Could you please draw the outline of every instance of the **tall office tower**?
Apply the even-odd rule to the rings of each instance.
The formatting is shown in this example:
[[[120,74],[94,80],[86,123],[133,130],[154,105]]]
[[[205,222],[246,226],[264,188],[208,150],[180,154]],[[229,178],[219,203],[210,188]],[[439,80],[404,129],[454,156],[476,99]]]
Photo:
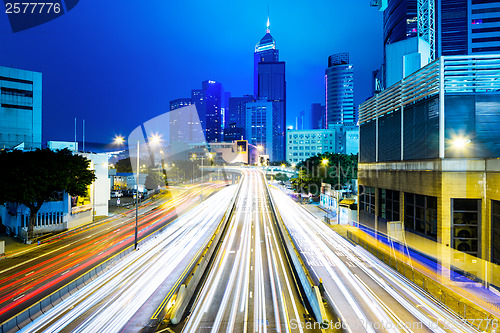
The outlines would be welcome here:
[[[18,69],[4,67],[0,67],[0,143],[0,149],[7,149],[16,147],[29,150],[41,147],[42,135],[42,73]]]
[[[219,142],[223,141],[224,112],[225,106],[226,94],[225,94],[221,83],[210,80],[202,82],[202,90],[204,101],[204,107],[206,123],[206,127],[205,129],[207,142]]]
[[[468,39],[468,53],[472,55],[477,54],[496,54],[500,52],[500,2],[477,0],[471,0],[470,12],[471,14],[468,22],[470,25],[468,31],[472,32],[471,33]]]
[[[224,137],[224,141],[228,141],[241,140],[243,136],[246,140],[245,130],[246,124],[246,103],[247,103],[253,100],[253,96],[249,95],[245,95],[242,97],[230,97],[228,101],[228,107],[225,113],[225,122]]]
[[[340,53],[332,55],[328,58],[328,67],[325,71],[326,99],[326,129],[331,124],[351,124],[357,122],[357,118],[354,105],[353,94],[353,66],[349,62],[349,53]]]
[[[304,119],[305,113],[304,111],[300,111],[298,116],[296,118],[296,124],[295,128],[298,130],[303,130],[304,128]]]
[[[170,142],[177,142],[190,143],[196,141],[194,140],[200,136],[196,134],[201,125],[196,113],[185,109],[187,112],[181,112],[185,110],[179,110],[179,112],[171,112],[169,117],[170,127]],[[194,104],[190,98],[181,98],[170,101],[170,111],[181,109]]]
[[[256,99],[271,102],[273,103],[272,121],[273,131],[273,147],[265,147],[271,157],[273,155],[272,161],[281,161],[285,159],[285,132],[286,110],[286,92],[285,69],[285,62],[279,60],[279,53],[276,47],[276,42],[270,33],[269,22],[268,18],[266,33],[256,46],[254,56],[254,91]]]
[[[389,0],[383,14],[383,38],[384,46],[417,36],[417,0]]]
[[[206,119],[205,112],[206,114],[205,107],[205,98],[204,93],[202,89],[193,89],[191,92],[191,102],[195,105],[204,133],[206,130]]]
[[[258,100],[256,101],[248,102],[246,105],[246,134],[249,142],[254,145],[263,148],[258,154],[269,155],[270,161],[279,161],[283,160],[281,157],[281,150],[277,149],[278,146],[275,141],[280,139],[273,121],[276,117],[276,115],[278,104],[267,100]]]
[[[436,36],[436,43],[437,55],[464,55],[468,53],[468,2],[471,0],[437,0],[435,8]]]
[[[170,110],[173,110],[193,104],[191,98],[180,98],[170,101]]]
[[[269,17],[267,23],[266,33],[256,46],[254,56],[254,96],[257,98],[259,94],[258,93],[259,88],[258,83],[258,64],[261,62],[279,62],[279,51],[276,47],[276,43],[274,39],[270,33],[270,28]]]
[[[320,104],[321,103],[313,103],[312,105],[311,103],[310,114],[310,129],[324,129],[325,127],[325,119],[326,115],[325,106]]]

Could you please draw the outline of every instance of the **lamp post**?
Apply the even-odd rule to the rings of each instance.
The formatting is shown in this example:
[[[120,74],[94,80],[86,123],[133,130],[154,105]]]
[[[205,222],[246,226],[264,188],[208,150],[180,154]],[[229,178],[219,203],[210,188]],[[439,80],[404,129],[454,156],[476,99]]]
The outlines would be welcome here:
[[[139,159],[140,153],[139,155],[140,144],[138,140],[137,142],[137,148],[136,175],[136,211],[135,228],[135,232],[134,249],[137,250],[138,227],[138,200],[139,194],[138,196],[139,190]]]

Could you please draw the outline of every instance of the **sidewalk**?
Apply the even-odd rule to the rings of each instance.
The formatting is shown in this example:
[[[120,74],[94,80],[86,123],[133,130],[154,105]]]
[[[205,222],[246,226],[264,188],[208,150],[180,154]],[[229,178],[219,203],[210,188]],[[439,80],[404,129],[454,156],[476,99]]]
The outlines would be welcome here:
[[[5,243],[5,253],[2,255],[0,255],[0,258],[3,257],[9,256],[13,254],[34,248],[37,244],[24,244],[24,243],[21,239],[3,234],[4,235],[0,235],[0,241],[4,241]]]

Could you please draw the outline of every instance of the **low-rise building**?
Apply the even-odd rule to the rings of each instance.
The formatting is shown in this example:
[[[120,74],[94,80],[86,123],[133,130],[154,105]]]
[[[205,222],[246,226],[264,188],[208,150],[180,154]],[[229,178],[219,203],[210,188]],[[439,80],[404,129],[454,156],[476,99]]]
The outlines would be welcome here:
[[[307,159],[318,154],[329,153],[357,154],[359,141],[358,137],[359,131],[358,127],[354,124],[345,125],[339,124],[332,124],[326,129],[302,130],[287,130],[286,136],[287,154],[287,162],[291,164],[295,164]]]

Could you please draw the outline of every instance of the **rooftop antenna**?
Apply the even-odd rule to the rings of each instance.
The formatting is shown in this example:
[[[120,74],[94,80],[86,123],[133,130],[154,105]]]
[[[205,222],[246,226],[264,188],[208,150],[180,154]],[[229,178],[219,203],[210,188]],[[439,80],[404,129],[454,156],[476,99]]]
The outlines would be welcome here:
[[[77,119],[75,116],[74,129],[74,151],[78,150],[77,149],[76,147],[77,143]]]
[[[270,27],[269,12],[269,3],[268,6],[268,11],[267,22],[266,29],[266,33],[270,33]]]
[[[82,134],[83,132],[82,142],[83,148],[83,152],[85,152],[85,119],[83,119],[83,129]]]

